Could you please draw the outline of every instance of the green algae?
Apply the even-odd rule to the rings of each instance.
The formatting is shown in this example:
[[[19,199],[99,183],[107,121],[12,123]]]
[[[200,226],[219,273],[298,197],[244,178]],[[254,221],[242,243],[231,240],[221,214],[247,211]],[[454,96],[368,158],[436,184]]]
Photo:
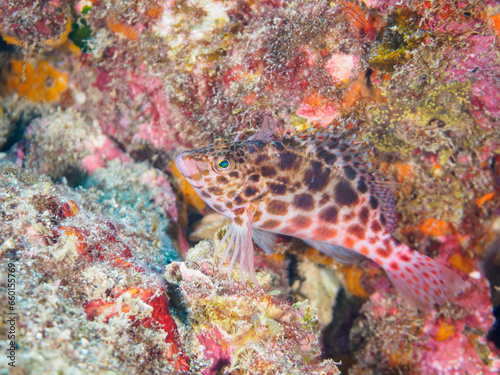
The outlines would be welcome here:
[[[372,130],[367,134],[367,138],[372,145],[379,150],[386,153],[397,152],[400,156],[405,157],[418,148],[426,151],[435,152],[443,148],[455,148],[459,145],[468,146],[469,139],[466,137],[456,138],[463,133],[470,133],[473,121],[468,112],[470,83],[466,82],[444,85],[429,93],[417,102],[404,98],[383,106],[372,106],[367,109],[368,116],[372,124]]]

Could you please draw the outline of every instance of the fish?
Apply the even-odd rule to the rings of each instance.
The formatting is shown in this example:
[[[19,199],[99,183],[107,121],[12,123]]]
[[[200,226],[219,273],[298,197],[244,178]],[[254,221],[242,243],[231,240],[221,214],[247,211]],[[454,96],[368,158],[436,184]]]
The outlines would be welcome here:
[[[435,260],[411,249],[393,236],[397,223],[395,200],[389,186],[369,173],[362,144],[356,142],[354,137],[348,137],[333,124],[326,128],[314,127],[293,135],[275,136],[275,121],[266,116],[259,131],[245,140],[217,137],[209,146],[183,151],[175,159],[178,169],[199,195],[212,209],[233,220],[218,246],[227,245],[219,266],[220,272],[225,261],[230,258],[228,271],[229,278],[237,259],[243,283],[245,272],[258,287],[254,271],[254,242],[270,255],[275,249],[278,235],[297,237],[319,251],[342,262],[351,263],[369,258],[383,268],[395,287],[410,304],[419,308],[427,308],[438,304],[442,305],[464,289],[465,284],[460,276]]]

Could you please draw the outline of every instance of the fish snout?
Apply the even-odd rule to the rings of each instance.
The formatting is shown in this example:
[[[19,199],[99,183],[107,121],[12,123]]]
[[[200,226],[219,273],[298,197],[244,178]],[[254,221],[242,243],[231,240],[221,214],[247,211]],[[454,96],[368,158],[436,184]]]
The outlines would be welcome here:
[[[175,158],[175,162],[177,167],[181,173],[185,178],[190,179],[197,180],[197,176],[201,175],[193,159],[187,154],[182,153]]]

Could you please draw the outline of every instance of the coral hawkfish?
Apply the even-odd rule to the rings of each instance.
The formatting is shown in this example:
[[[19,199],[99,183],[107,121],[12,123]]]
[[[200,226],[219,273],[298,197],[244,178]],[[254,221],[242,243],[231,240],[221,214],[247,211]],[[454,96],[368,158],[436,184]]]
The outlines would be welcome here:
[[[391,236],[397,224],[393,195],[388,188],[369,173],[359,145],[331,126],[325,129],[314,128],[276,140],[272,130],[274,123],[267,117],[259,132],[244,141],[217,138],[210,146],[182,152],[176,159],[177,167],[204,201],[216,211],[233,220],[220,244],[227,243],[220,268],[234,246],[228,272],[230,276],[235,261],[239,258],[241,276],[246,271],[258,286],[254,273],[254,251],[252,239],[266,252],[271,253],[276,245],[277,234],[297,237],[318,250],[341,261],[352,262],[368,257],[381,266],[387,273],[395,286],[408,301],[418,307],[430,306],[435,303],[441,304],[464,288],[464,282],[458,275],[434,260],[411,249]]]

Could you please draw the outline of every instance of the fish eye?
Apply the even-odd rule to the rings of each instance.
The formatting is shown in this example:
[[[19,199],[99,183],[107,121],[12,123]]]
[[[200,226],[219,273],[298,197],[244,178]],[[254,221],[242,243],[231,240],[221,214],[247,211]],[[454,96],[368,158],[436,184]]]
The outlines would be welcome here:
[[[224,157],[219,157],[214,160],[213,165],[214,170],[218,173],[226,173],[230,171],[234,168],[234,160],[231,158],[227,156],[222,156]]]

